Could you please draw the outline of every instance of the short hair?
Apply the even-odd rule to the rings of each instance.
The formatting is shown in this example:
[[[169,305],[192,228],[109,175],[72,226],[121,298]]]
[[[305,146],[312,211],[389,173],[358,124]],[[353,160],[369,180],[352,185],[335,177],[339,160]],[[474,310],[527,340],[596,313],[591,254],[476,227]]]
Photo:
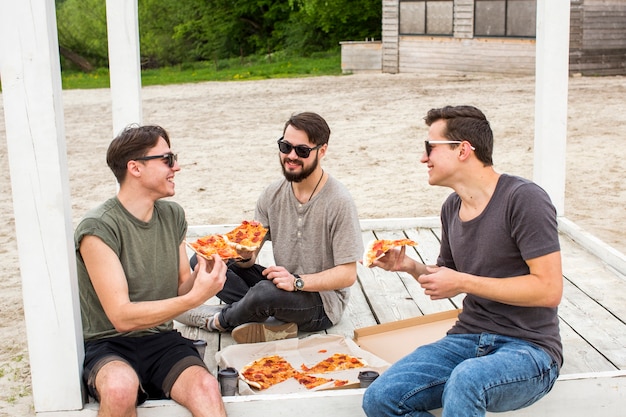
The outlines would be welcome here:
[[[164,128],[156,125],[151,125],[141,126],[134,124],[126,127],[109,145],[106,158],[107,164],[112,171],[118,182],[122,184],[126,176],[127,170],[127,165],[129,161],[145,156],[148,150],[156,146],[158,142],[159,138],[163,138],[170,147],[170,141],[169,136]]]
[[[288,126],[292,125],[293,127],[306,133],[310,142],[316,145],[322,145],[328,143],[331,131],[326,121],[318,114],[311,112],[294,113],[284,125],[283,134],[284,134]]]
[[[440,108],[430,109],[424,119],[427,126],[431,126],[435,121],[444,120],[446,124],[446,128],[443,134],[448,140],[461,141],[468,141],[475,149],[474,151],[477,158],[486,166],[493,166],[493,161],[492,157],[493,151],[493,133],[489,122],[483,112],[476,107],[465,105],[459,106],[447,106]]]

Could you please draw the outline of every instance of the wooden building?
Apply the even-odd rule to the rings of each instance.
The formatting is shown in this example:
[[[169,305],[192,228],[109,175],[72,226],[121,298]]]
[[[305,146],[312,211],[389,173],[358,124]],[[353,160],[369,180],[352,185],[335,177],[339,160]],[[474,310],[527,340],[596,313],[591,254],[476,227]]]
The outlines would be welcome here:
[[[515,74],[533,74],[535,70],[536,26],[537,0],[383,0],[382,41],[342,42],[342,70],[347,73],[379,71],[390,73],[418,72],[427,70],[477,72],[505,72]],[[569,74],[596,75],[611,75],[626,74],[626,2],[619,0],[570,0]]]

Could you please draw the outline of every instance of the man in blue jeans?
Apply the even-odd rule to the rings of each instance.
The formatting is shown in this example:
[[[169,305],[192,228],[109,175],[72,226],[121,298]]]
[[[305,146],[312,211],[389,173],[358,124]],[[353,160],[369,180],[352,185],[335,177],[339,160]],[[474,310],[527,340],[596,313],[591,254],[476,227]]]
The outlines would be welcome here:
[[[530,181],[494,171],[492,162],[493,134],[485,115],[477,108],[469,106],[448,107],[430,110],[425,118],[430,132],[421,161],[428,166],[429,184],[449,187],[454,191],[443,204],[441,212],[442,231],[440,252],[435,266],[427,266],[406,256],[403,249],[392,250],[372,265],[391,271],[403,271],[412,275],[432,299],[443,299],[466,293],[463,308],[456,323],[441,340],[419,348],[394,364],[366,390],[362,406],[367,416],[433,416],[427,410],[443,408],[442,417],[484,416],[486,412],[503,412],[525,407],[540,399],[552,388],[563,362],[557,311],[562,294],[562,270],[555,209],[545,191]]]

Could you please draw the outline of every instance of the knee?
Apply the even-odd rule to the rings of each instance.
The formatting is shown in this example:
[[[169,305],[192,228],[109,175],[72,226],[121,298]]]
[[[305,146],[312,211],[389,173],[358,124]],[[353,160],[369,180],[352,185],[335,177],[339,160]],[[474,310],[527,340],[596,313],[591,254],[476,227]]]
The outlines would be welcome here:
[[[486,380],[477,376],[477,372],[462,364],[456,367],[451,374],[449,379],[446,383],[443,394],[442,399],[445,405],[451,401],[456,402],[467,401],[477,405],[484,402],[484,387],[481,381]]]
[[[107,378],[101,381],[97,386],[98,395],[101,408],[113,411],[110,415],[126,415],[127,411],[136,408],[139,386],[137,379],[131,378],[120,377],[118,378]]]
[[[381,391],[377,390],[375,385],[370,385],[366,390],[363,396],[362,405],[363,410],[368,417],[379,416],[381,415],[381,410],[387,407],[383,405],[385,402],[385,396],[381,395]]]
[[[193,385],[194,389],[197,389],[199,393],[205,393],[205,395],[209,395],[211,397],[221,397],[220,389],[219,384],[216,378],[211,375],[211,374],[207,372],[199,379],[199,383]]]
[[[274,297],[273,294],[275,294],[277,290],[276,286],[274,285],[272,281],[266,280],[258,283],[251,288],[248,292],[245,297],[247,303],[254,305],[266,305],[271,304],[270,300]]]
[[[177,387],[173,387],[171,398],[182,405],[186,408],[191,411],[192,415],[203,415],[209,410],[213,410],[215,415],[223,415],[223,412],[218,412],[214,410],[223,410],[223,403],[217,380],[209,372],[204,372],[196,374],[194,378],[181,386]]]

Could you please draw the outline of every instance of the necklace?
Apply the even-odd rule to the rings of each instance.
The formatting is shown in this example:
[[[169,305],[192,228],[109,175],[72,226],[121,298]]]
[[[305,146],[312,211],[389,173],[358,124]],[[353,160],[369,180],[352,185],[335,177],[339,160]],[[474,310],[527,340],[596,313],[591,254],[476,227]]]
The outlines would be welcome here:
[[[319,180],[318,181],[312,192],[309,197],[308,201],[307,202],[311,200],[311,199],[321,182],[323,178],[324,174],[324,170],[322,168],[322,173]]]

